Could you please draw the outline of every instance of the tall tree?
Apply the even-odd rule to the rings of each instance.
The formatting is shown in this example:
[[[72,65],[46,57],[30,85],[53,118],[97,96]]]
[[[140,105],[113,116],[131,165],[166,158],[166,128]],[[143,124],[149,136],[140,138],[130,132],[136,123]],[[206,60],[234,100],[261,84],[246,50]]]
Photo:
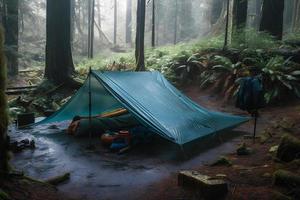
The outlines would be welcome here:
[[[247,12],[248,4],[248,0],[234,0],[233,3],[233,27],[232,25],[233,31],[233,37],[232,39],[240,43],[246,42],[245,41],[245,31],[247,19]]]
[[[137,3],[137,16],[136,39],[136,46],[135,50],[136,66],[136,71],[145,71],[144,52],[144,42],[145,24],[145,20],[146,4],[145,0],[138,0]]]
[[[223,9],[224,1],[222,0],[214,0],[213,2],[212,0],[211,11],[211,25],[215,24],[221,16]]]
[[[132,42],[132,0],[127,0],[126,15],[126,42],[127,44],[131,44]]]
[[[225,32],[224,43],[223,50],[227,49],[228,45],[228,41],[229,29],[229,16],[230,4],[230,0],[226,0],[226,19]]]
[[[95,16],[95,0],[89,0],[89,10],[88,15],[89,13],[88,20],[88,52],[88,58],[93,58],[94,50],[93,52],[94,42],[94,34]]]
[[[187,40],[195,37],[198,34],[194,31],[195,27],[195,21],[193,17],[193,9],[192,0],[187,0],[183,1],[177,1],[178,7],[177,5],[178,8],[175,13],[177,16],[178,14],[178,26],[177,24],[179,35],[178,33],[177,41]]]
[[[254,22],[256,29],[256,31],[259,27],[261,17],[262,5],[263,0],[256,0],[255,3],[256,9],[256,13]]]
[[[7,63],[8,71],[9,75],[17,75],[18,73],[18,39],[19,31],[18,16],[19,0],[3,0],[4,11],[3,18],[3,23],[5,31],[6,38],[5,43],[6,49]]]
[[[292,25],[292,30],[295,31],[299,31],[300,29],[300,1],[298,0],[294,0],[293,9]]]
[[[117,4],[117,0],[114,0],[114,29],[113,38],[114,46],[116,46],[117,42],[117,22],[118,24],[117,19],[117,15],[118,11]]]
[[[98,32],[100,41],[104,40],[102,38],[102,33],[101,28],[102,30],[102,26],[101,11],[102,13],[101,8],[101,0],[98,0],[97,3],[98,22]]]
[[[156,29],[155,24],[156,20],[155,19],[156,16],[155,11],[156,10],[155,7],[155,0],[152,0],[152,30],[151,45],[153,47],[155,47],[155,27]]]
[[[175,19],[174,24],[174,44],[177,44],[177,38],[178,24],[178,13],[177,15],[178,9],[178,0],[175,0],[175,11],[174,16],[175,14],[174,19]]]
[[[259,30],[267,32],[274,36],[276,39],[280,40],[282,39],[283,27],[283,20],[284,4],[284,0],[264,0],[263,3],[262,12],[262,16]]]
[[[6,74],[6,64],[5,60],[3,44],[4,42],[4,35],[2,25],[0,27],[0,176],[5,174],[7,173],[9,168],[8,165],[8,147],[7,128],[8,122],[7,107],[7,103],[5,94]]]
[[[71,16],[70,12],[71,0],[47,0],[46,17],[46,30],[47,34],[46,39],[46,58],[45,77],[57,83],[62,83],[71,80],[70,76],[74,71],[74,66],[72,57],[71,46],[71,35],[70,31],[71,21]]]

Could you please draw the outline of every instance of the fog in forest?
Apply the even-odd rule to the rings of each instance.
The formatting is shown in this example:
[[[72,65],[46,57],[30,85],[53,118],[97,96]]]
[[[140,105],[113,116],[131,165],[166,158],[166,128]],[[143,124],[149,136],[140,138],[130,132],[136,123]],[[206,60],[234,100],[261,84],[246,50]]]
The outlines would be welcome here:
[[[156,0],[154,12],[155,16],[155,45],[160,46],[183,42],[210,36],[214,36],[224,34],[226,13],[226,0]],[[111,52],[121,52],[128,51],[134,46],[137,2],[136,0],[95,0],[94,12],[94,55],[107,55]],[[19,46],[20,68],[32,67],[41,65],[44,61],[46,37],[46,0],[20,0],[19,17]],[[71,13],[72,21],[71,25],[72,35],[72,47],[75,63],[82,58],[87,56],[88,42],[88,15],[89,1],[81,0],[73,0]],[[261,12],[261,0],[249,0],[248,5],[247,28],[258,29]],[[146,3],[145,42],[145,47],[151,47],[153,5],[153,1],[149,0]],[[291,26],[291,1],[286,1],[284,20],[284,33],[290,32]],[[114,41],[114,33],[116,36],[116,41]],[[115,12],[116,14],[116,23],[115,20]]]

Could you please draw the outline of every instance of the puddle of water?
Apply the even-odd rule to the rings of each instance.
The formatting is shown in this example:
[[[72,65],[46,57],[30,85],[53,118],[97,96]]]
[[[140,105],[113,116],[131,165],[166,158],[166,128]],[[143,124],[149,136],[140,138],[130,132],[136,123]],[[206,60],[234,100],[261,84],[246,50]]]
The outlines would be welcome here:
[[[68,195],[79,198],[94,199],[125,199],[136,199],[136,191],[143,190],[148,187],[175,172],[182,169],[191,169],[213,160],[221,154],[232,151],[235,147],[230,142],[222,144],[215,148],[210,149],[198,155],[187,161],[178,161],[171,159],[173,152],[167,150],[167,147],[161,150],[156,150],[152,152],[151,148],[142,151],[136,149],[124,155],[119,155],[112,153],[101,147],[100,138],[93,138],[92,143],[98,148],[93,152],[89,152],[86,148],[90,142],[88,138],[78,138],[68,137],[63,130],[67,123],[57,124],[57,127],[41,126],[32,129],[18,130],[11,126],[10,133],[12,140],[21,140],[25,138],[34,139],[36,143],[36,150],[26,150],[15,155],[11,162],[15,168],[22,170],[28,175],[38,179],[44,180],[67,172],[71,172],[71,179],[64,184],[59,186],[59,190]]]

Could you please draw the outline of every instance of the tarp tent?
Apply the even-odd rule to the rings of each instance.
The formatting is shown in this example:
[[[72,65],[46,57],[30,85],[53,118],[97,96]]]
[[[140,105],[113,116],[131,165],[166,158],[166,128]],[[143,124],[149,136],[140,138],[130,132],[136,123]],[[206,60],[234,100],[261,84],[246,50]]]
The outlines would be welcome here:
[[[173,142],[181,145],[202,137],[212,134],[225,129],[232,128],[248,120],[246,117],[235,116],[223,113],[208,110],[198,105],[183,94],[168,82],[160,72],[109,72],[91,71],[90,76],[80,90],[59,110],[51,116],[37,124],[62,121],[72,119],[75,115],[84,116],[88,116],[89,112],[89,91],[91,91],[92,115],[98,115],[107,111],[120,108],[126,108],[143,125],[163,137]]]

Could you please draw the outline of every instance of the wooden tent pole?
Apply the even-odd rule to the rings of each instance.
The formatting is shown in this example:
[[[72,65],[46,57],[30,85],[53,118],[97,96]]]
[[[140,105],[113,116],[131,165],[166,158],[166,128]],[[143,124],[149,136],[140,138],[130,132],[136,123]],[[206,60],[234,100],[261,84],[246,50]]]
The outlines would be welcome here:
[[[89,139],[90,147],[92,147],[91,143],[92,139],[92,126],[91,122],[92,118],[92,101],[91,97],[92,99],[91,88],[91,67],[89,67]]]

